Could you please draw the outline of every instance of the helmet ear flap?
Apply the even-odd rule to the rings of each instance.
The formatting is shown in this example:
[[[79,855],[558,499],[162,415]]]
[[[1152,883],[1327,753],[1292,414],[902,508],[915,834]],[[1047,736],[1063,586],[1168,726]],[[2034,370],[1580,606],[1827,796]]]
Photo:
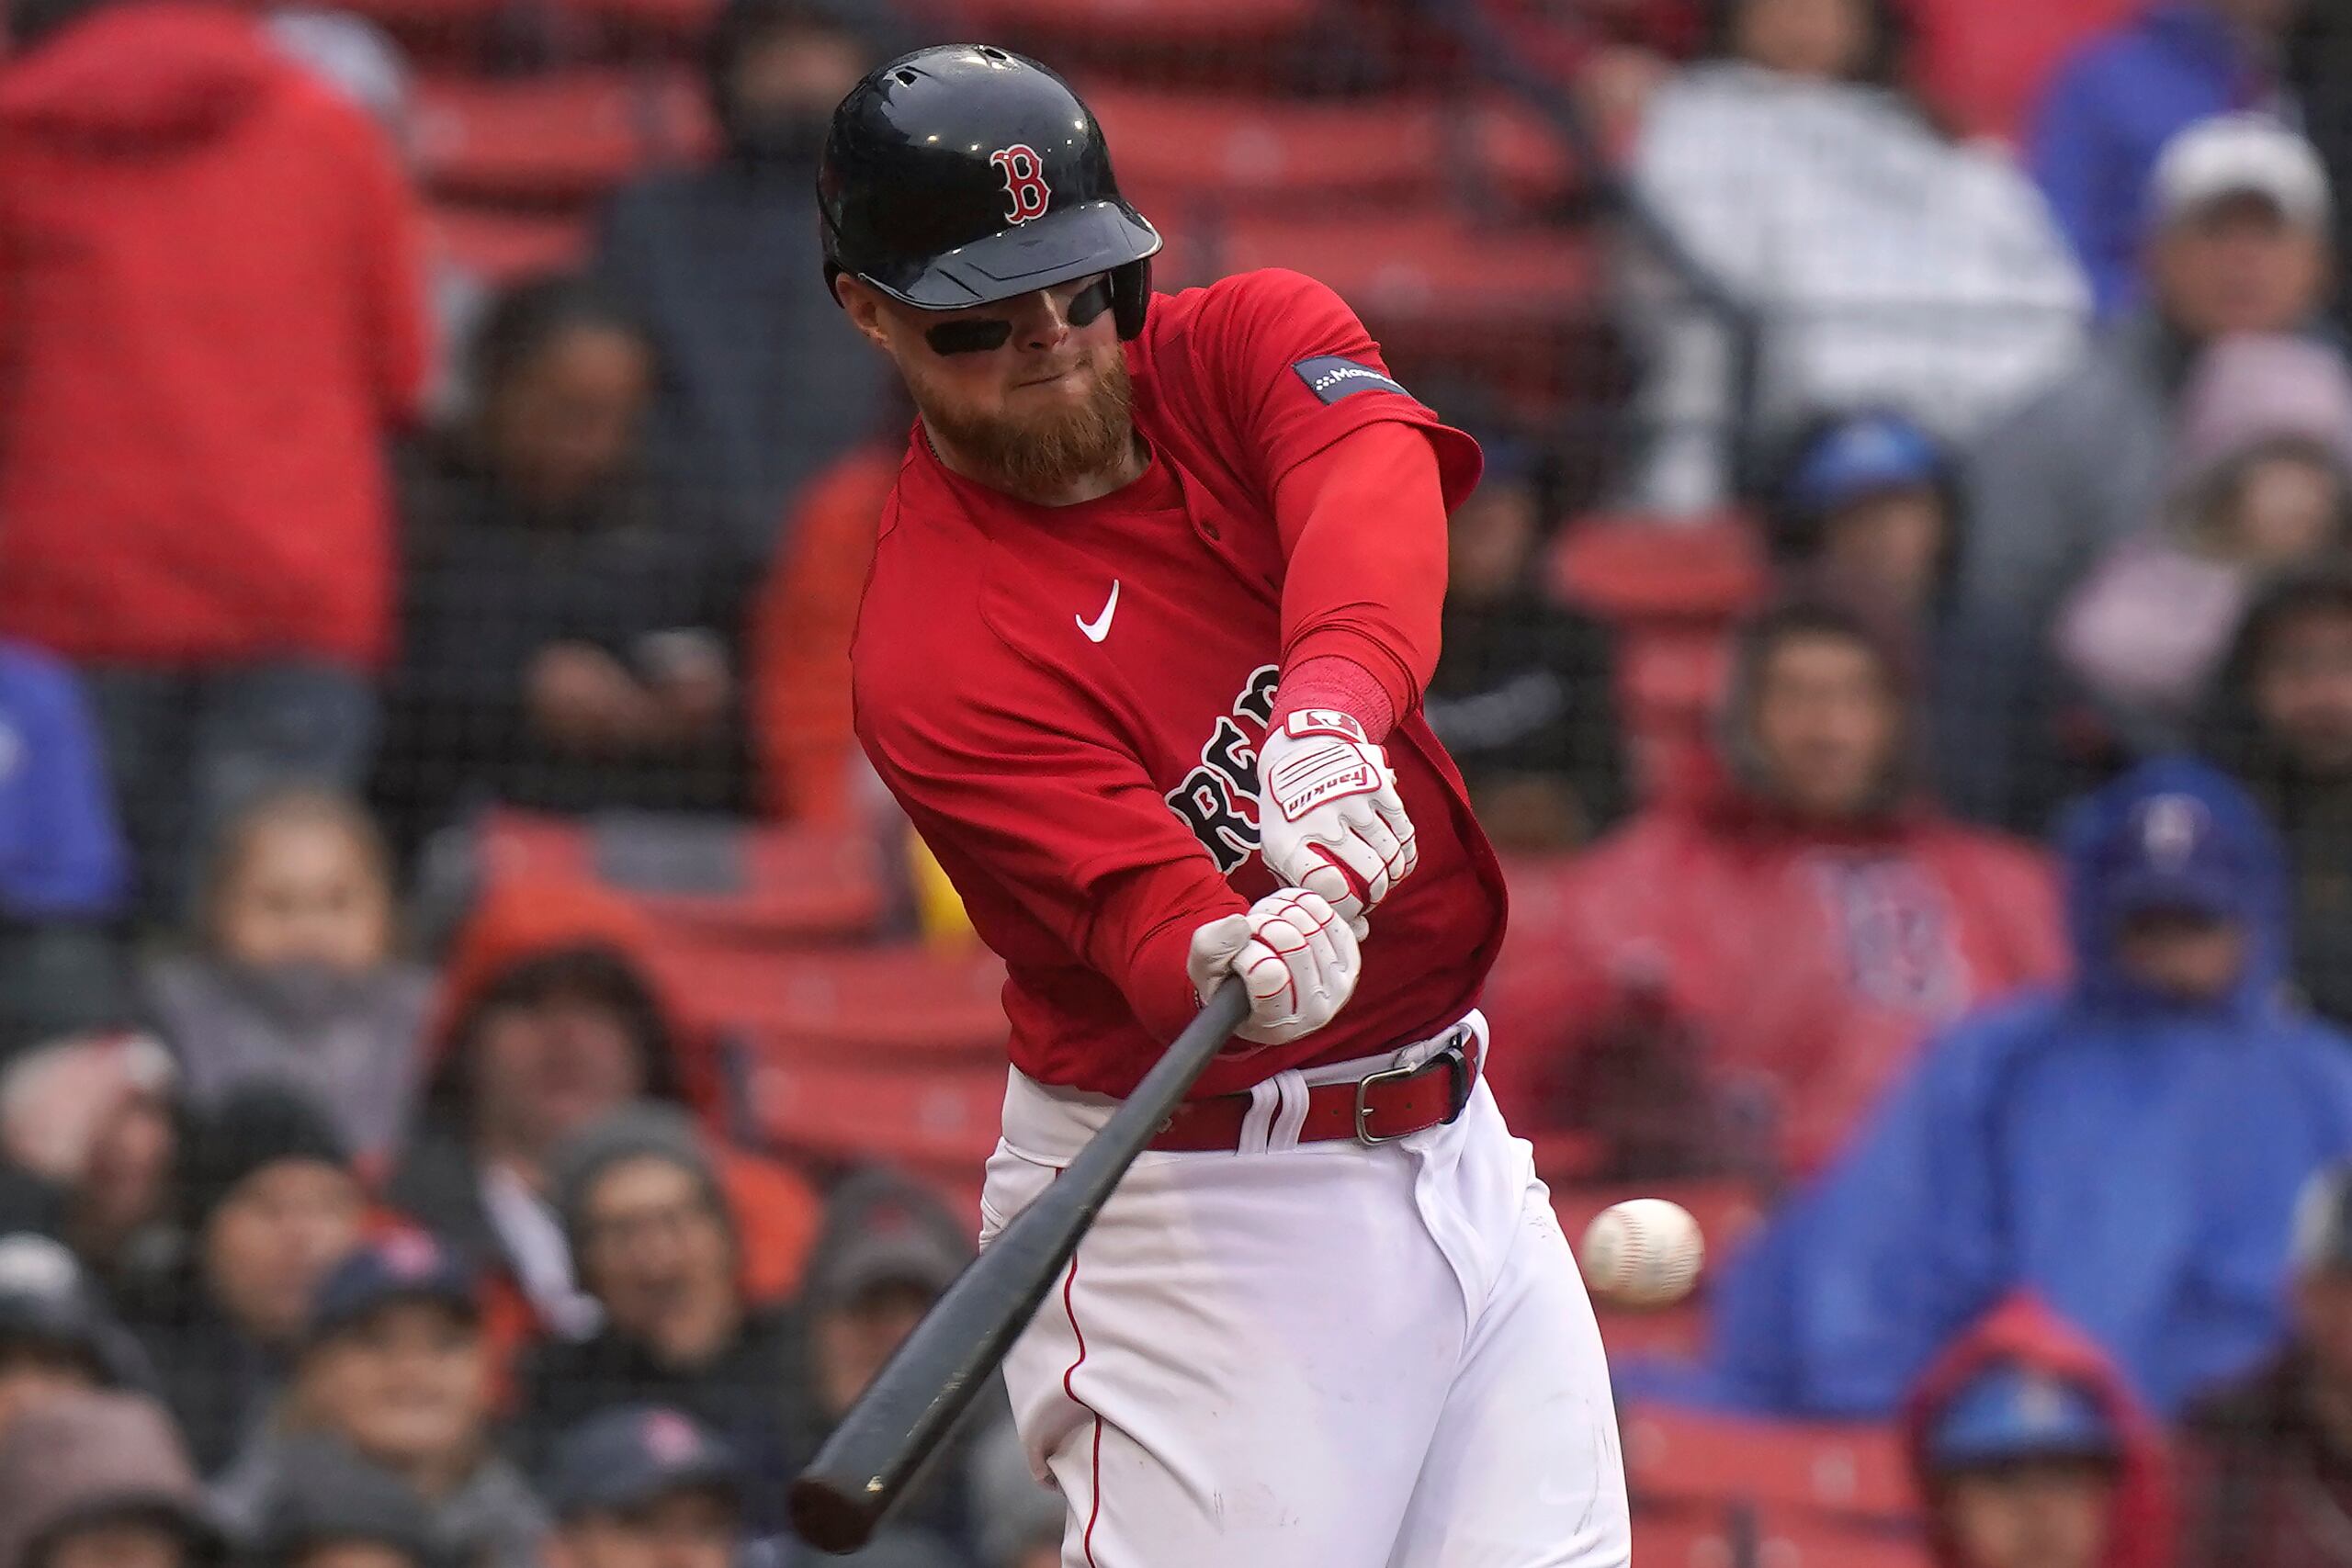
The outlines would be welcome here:
[[[1114,325],[1121,339],[1130,341],[1139,336],[1143,329],[1151,291],[1151,263],[1148,257],[1113,268],[1109,276]]]

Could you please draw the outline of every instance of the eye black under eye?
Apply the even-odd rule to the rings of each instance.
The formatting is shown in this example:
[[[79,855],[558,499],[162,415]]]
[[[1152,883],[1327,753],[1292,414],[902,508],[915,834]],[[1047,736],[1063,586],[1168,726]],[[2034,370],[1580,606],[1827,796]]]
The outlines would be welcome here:
[[[932,350],[938,355],[948,355],[989,352],[1003,346],[1012,336],[1012,322],[1001,318],[974,318],[942,323],[927,329],[925,337]]]
[[[1111,306],[1111,290],[1108,276],[1100,277],[1071,299],[1066,312],[1066,319],[1072,327],[1083,327],[1102,316]]]

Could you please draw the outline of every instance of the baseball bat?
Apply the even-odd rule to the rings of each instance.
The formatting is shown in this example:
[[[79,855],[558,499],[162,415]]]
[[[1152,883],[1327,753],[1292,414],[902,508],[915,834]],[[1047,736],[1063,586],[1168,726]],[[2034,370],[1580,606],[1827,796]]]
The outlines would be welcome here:
[[[1108,1196],[1249,1013],[1249,995],[1239,980],[1228,978],[1057,1179],[1004,1227],[946,1290],[842,1419],[811,1462],[791,1484],[786,1497],[793,1529],[804,1542],[830,1553],[845,1554],[865,1545],[915,1473],[993,1374],[1069,1260]]]

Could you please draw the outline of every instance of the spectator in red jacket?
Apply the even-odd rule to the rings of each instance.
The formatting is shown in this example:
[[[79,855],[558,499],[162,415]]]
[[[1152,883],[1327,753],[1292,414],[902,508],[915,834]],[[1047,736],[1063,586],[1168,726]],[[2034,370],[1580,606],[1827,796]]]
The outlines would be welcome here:
[[[252,15],[200,0],[13,0],[15,49],[0,73],[0,451],[1,634],[49,648],[84,669],[153,914],[177,905],[203,830],[254,787],[290,776],[356,783],[375,721],[367,677],[387,654],[391,623],[391,540],[381,437],[411,416],[425,375],[418,209],[381,135],[364,115],[282,54]]]
[[[438,1054],[416,1134],[387,1189],[389,1201],[411,1219],[490,1266],[487,1329],[502,1356],[542,1327],[570,1339],[594,1333],[600,1320],[553,1202],[554,1154],[570,1139],[646,1100],[676,1102],[697,1113],[739,1241],[736,1260],[747,1300],[772,1303],[791,1291],[820,1221],[818,1200],[794,1171],[722,1143],[712,1130],[719,1095],[718,1063],[707,1034],[694,1025],[651,965],[652,932],[635,908],[593,886],[514,881],[492,893],[459,936],[447,972],[434,1048]]]
[[[1905,1409],[1905,1432],[1926,1514],[1930,1550],[1939,1568],[2162,1568],[2172,1561],[2172,1496],[2162,1434],[2136,1404],[2111,1362],[2052,1314],[2022,1296],[1995,1311],[1954,1345],[1920,1384]]]
[[[1534,1033],[1534,1119],[1584,1127],[1613,1141],[1614,1163],[1631,1174],[1740,1158],[1802,1172],[1822,1163],[1933,1028],[2022,983],[2052,977],[2064,964],[2058,908],[2049,866],[2026,845],[1949,821],[1926,798],[1911,775],[1916,711],[1908,659],[1898,637],[1834,598],[1795,598],[1763,613],[1743,629],[1725,705],[1720,782],[1692,797],[1654,806],[1560,874],[1545,951],[1512,967],[1550,970],[1549,996],[1517,998]]]

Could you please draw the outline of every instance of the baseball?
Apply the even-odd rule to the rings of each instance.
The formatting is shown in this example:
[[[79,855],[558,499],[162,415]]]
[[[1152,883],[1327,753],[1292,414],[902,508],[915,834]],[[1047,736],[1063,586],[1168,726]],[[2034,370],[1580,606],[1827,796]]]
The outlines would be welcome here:
[[[1637,1199],[1615,1203],[1594,1217],[1585,1233],[1578,1251],[1582,1272],[1592,1295],[1610,1305],[1655,1309],[1675,1303],[1690,1293],[1703,1263],[1704,1247],[1700,1228],[1689,1211],[1666,1199]]]

